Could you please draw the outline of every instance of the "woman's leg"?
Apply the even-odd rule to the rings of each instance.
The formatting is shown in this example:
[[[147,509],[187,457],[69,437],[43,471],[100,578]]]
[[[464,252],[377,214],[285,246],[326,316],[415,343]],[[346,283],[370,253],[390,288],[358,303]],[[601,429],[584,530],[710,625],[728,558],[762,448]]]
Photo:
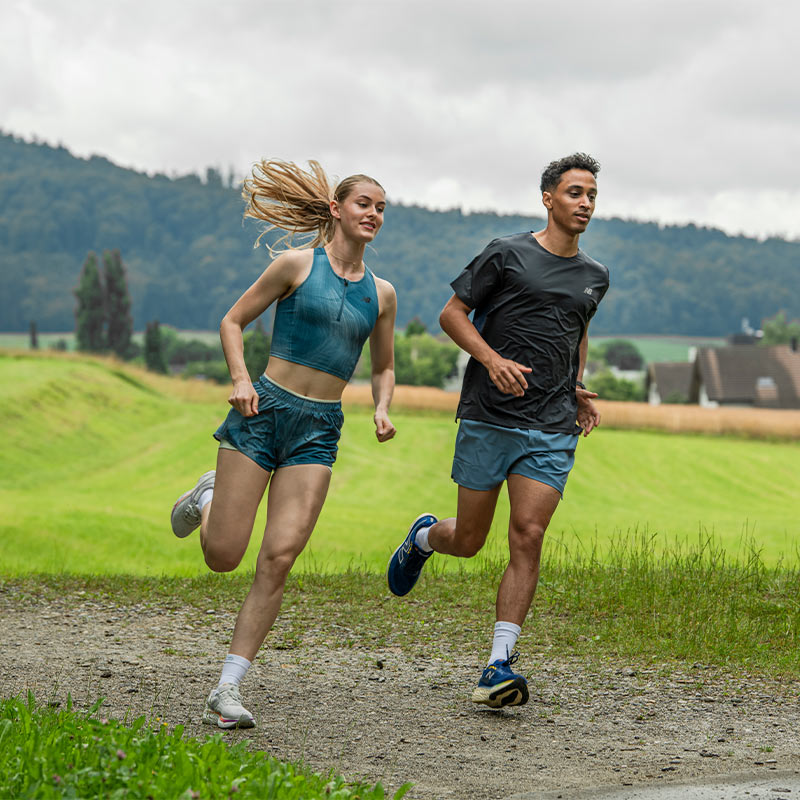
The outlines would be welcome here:
[[[281,603],[285,584],[289,571],[310,537],[324,503],[331,477],[331,470],[326,466],[318,464],[285,466],[275,471],[269,488],[266,526],[263,542],[258,556],[254,581],[238,616],[229,652],[252,661],[276,619]]]
[[[218,452],[216,474],[212,501],[204,506],[201,513],[200,539],[206,562],[211,569],[218,572],[232,571],[239,564],[247,548],[258,508],[271,475],[247,456],[236,450],[220,448]]]

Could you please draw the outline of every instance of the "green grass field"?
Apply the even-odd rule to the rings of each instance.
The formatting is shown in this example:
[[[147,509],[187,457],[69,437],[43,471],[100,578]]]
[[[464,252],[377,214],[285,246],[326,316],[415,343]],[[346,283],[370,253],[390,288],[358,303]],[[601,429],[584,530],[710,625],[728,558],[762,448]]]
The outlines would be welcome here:
[[[226,411],[224,402],[191,402],[158,388],[127,370],[91,360],[0,357],[0,415],[5,443],[0,453],[0,572],[10,575],[32,572],[105,573],[191,576],[206,570],[195,536],[181,542],[171,535],[167,516],[175,498],[215,463],[216,445],[210,435]],[[550,527],[549,551],[608,553],[611,546],[642,535],[653,536],[657,548],[693,545],[709,537],[732,558],[746,557],[754,545],[766,563],[797,563],[795,511],[799,504],[800,445],[793,443],[601,429],[581,442],[565,498]],[[456,489],[448,476],[456,427],[449,415],[396,413],[392,416],[399,432],[396,440],[380,446],[374,439],[369,411],[349,408],[328,501],[310,543],[297,565],[302,571],[335,572],[352,565],[379,571],[414,517],[427,509],[442,517],[455,513]],[[508,515],[507,498],[502,494],[486,557],[502,556]],[[254,563],[265,515],[263,505],[245,565]]]
[[[668,336],[590,336],[592,345],[598,346],[607,341],[621,339],[630,341],[636,346],[646,363],[661,362],[687,361],[690,348],[710,346],[714,347],[723,345],[726,341],[722,338],[706,337]]]

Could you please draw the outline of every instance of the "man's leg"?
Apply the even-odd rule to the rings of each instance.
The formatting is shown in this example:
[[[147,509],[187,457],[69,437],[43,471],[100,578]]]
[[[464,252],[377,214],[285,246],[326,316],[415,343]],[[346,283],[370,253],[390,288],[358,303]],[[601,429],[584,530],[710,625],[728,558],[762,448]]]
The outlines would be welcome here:
[[[427,534],[427,541],[431,549],[435,552],[459,557],[470,558],[477,554],[485,543],[493,518],[502,483],[492,489],[484,491],[470,489],[462,486],[458,487],[457,517],[444,519],[429,527]]]
[[[498,621],[508,621],[521,626],[531,605],[538,581],[541,551],[544,535],[561,496],[555,488],[517,474],[510,474],[507,480],[510,504],[509,541],[509,562],[501,581],[497,596],[496,611]]]
[[[498,590],[496,606],[496,618],[492,650],[488,663],[472,696],[473,701],[495,708],[526,703],[528,699],[527,682],[523,676],[514,672],[511,667],[518,657],[513,651],[524,620],[532,601],[538,579],[541,550],[544,533],[560,498],[560,493],[550,486],[517,474],[510,474],[507,480],[511,509],[509,528],[509,561]]]
[[[487,491],[474,490],[459,486],[457,512],[457,517],[438,521],[433,515],[423,514],[415,520],[404,540],[393,554],[387,567],[387,578],[390,591],[397,596],[403,596],[413,588],[426,561],[434,551],[462,557],[472,557],[482,548],[491,525],[501,484]]]

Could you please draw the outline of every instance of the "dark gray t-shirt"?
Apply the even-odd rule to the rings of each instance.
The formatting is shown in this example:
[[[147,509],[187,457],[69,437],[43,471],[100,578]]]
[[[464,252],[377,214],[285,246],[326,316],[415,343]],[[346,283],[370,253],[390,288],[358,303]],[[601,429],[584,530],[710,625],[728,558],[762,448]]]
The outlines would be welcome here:
[[[505,427],[572,433],[578,432],[575,391],[579,360],[579,346],[587,326],[609,286],[608,268],[579,251],[575,257],[560,257],[544,249],[529,231],[493,240],[463,271],[451,284],[456,295],[474,311],[474,324],[488,344],[502,356],[532,368],[525,376],[529,386],[522,397],[502,393],[491,380],[485,367],[471,357],[465,373],[457,417],[485,422]]]

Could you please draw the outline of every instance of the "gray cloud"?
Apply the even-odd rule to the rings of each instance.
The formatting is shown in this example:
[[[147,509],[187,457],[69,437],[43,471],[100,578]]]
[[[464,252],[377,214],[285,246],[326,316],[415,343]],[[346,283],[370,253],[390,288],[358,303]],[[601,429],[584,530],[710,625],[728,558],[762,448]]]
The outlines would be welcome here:
[[[791,3],[626,1],[557,3],[500,1],[492,3],[347,0],[336,4],[318,0],[167,3],[143,0],[99,4],[93,0],[14,0],[0,7],[0,124],[5,130],[62,142],[79,154],[101,153],[120,163],[149,171],[183,172],[213,165],[243,173],[260,156],[321,160],[334,175],[366,170],[382,180],[392,198],[443,206],[539,213],[538,173],[548,160],[576,149],[590,151],[602,161],[600,213],[670,221],[691,221],[759,235],[777,232],[800,236],[800,168],[796,161],[800,109],[791,38],[800,21],[800,10]]]

